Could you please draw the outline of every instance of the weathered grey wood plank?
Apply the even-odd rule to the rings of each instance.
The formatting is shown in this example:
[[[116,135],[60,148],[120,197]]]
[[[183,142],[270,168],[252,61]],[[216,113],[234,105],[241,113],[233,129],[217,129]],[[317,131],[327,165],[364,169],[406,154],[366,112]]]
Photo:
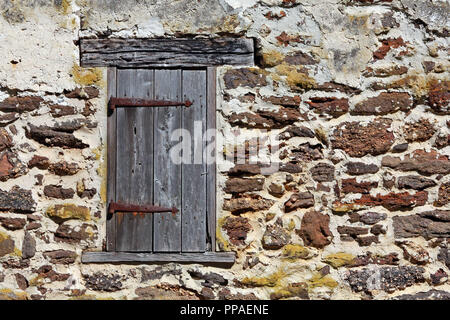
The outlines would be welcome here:
[[[189,100],[194,103],[188,108],[182,108],[182,128],[191,133],[183,137],[183,153],[182,176],[182,230],[182,252],[204,252],[206,248],[206,160],[203,151],[204,144],[202,140],[206,125],[206,70],[183,70],[182,77],[183,100]]]
[[[143,263],[166,263],[170,262],[185,263],[214,264],[233,264],[235,261],[235,252],[216,252],[194,253],[137,253],[115,252],[84,252],[81,259],[82,263],[134,263],[138,262]]]
[[[245,65],[254,66],[254,53],[237,54],[207,53],[206,54],[194,53],[162,52],[121,52],[119,53],[109,53],[105,54],[95,53],[86,53],[81,55],[81,66],[86,67],[101,67],[114,66],[122,68],[145,67],[203,67],[215,65]]]
[[[171,141],[171,136],[173,131],[181,127],[181,107],[155,107],[154,122],[154,200],[155,204],[165,207],[176,207],[181,211],[174,215],[171,213],[159,213],[154,215],[154,252],[177,252],[181,251],[181,216],[183,212],[181,205],[181,165],[173,162],[170,156],[170,151],[173,146],[179,143],[178,141]],[[176,100],[181,99],[181,70],[155,70],[155,99],[161,99]]]
[[[180,38],[176,39],[80,39],[80,48],[82,53],[106,53],[147,51],[148,52],[173,52],[210,53],[250,53],[254,52],[253,40],[246,38],[229,38],[207,39],[197,39]]]
[[[216,248],[216,154],[216,139],[215,141],[216,126],[216,67],[207,67],[207,107],[206,118],[208,131],[212,133],[215,136],[207,137],[205,149],[207,165],[207,193],[207,237],[209,241],[209,250],[214,252]]]
[[[116,129],[117,113],[112,113],[108,115],[107,122],[107,198],[106,206],[111,201],[115,201],[116,166]],[[107,216],[106,225],[106,251],[115,251],[116,229],[116,220],[114,216]],[[108,101],[111,96],[116,96],[116,86],[117,82],[116,73],[116,68],[108,68],[107,73],[107,95]]]
[[[132,107],[117,111],[118,120],[117,129],[117,185],[116,189],[117,199],[126,203],[142,205],[152,204],[153,187],[151,181],[153,181],[153,162],[151,158],[153,151],[153,141],[152,128],[148,124],[153,122],[153,110],[146,108],[140,108]],[[117,228],[116,251],[144,251],[151,252],[152,248],[153,219],[151,214],[117,213]],[[153,70],[118,70],[118,97],[153,98]]]

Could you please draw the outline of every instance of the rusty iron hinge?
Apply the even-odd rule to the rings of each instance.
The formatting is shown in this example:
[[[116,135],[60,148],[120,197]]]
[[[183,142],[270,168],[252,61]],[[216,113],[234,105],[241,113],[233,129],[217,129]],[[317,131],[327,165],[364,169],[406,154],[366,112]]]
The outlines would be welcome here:
[[[188,100],[183,102],[177,101],[155,100],[151,100],[132,98],[119,98],[111,97],[108,104],[108,110],[114,111],[116,107],[161,107],[178,106],[182,106],[189,107],[194,103]]]
[[[129,212],[152,213],[159,213],[170,212],[174,215],[180,211],[178,209],[174,207],[170,208],[166,208],[157,206],[149,205],[136,205],[119,203],[111,201],[109,204],[108,211],[109,214],[113,214],[118,211],[121,212]]]

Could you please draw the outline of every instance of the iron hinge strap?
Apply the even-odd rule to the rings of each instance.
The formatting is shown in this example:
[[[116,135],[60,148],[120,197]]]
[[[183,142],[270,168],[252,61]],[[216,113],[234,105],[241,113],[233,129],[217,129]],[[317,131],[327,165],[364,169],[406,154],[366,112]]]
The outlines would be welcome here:
[[[109,214],[113,214],[116,212],[130,212],[153,213],[157,213],[172,212],[172,214],[176,214],[180,211],[178,209],[174,207],[170,208],[161,207],[152,205],[138,205],[119,203],[111,201],[109,204],[108,208],[108,212]]]
[[[188,100],[183,102],[179,101],[154,100],[141,99],[135,98],[121,98],[111,97],[108,104],[108,110],[114,111],[116,107],[159,107],[182,106],[189,107],[194,103]]]

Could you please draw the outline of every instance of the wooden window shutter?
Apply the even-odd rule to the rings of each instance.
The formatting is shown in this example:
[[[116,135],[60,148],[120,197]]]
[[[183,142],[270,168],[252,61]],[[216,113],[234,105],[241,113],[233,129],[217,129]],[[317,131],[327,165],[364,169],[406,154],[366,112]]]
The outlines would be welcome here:
[[[180,101],[189,100],[193,102],[190,107],[132,107],[116,108],[116,138],[115,189],[114,202],[137,205],[148,205],[152,204],[163,207],[176,207],[180,212],[146,213],[114,212],[115,228],[114,239],[109,239],[110,250],[128,252],[205,252],[207,248],[208,211],[213,209],[208,203],[216,194],[208,191],[214,190],[215,179],[209,176],[206,160],[206,142],[201,138],[194,142],[194,129],[201,124],[202,138],[208,127],[208,112],[215,112],[207,109],[207,69],[195,70],[169,69],[118,69],[116,75],[117,79],[116,98],[126,98]],[[175,129],[183,129],[190,132],[191,162],[178,164],[173,162],[170,157],[170,149],[181,142],[170,140]]]

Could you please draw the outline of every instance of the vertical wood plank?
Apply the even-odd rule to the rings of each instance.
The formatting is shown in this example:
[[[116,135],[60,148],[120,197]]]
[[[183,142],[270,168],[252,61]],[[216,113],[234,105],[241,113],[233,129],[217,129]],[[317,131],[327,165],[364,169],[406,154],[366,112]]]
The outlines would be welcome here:
[[[173,215],[170,213],[159,213],[154,215],[154,252],[177,252],[181,251],[181,217],[182,213],[181,200],[181,165],[173,162],[170,157],[170,151],[173,146],[179,143],[179,141],[171,141],[171,136],[174,130],[179,129],[181,125],[181,107],[155,107],[154,128],[154,201],[156,205],[167,207],[176,207],[181,211],[177,214]],[[181,70],[155,70],[155,99],[160,99],[177,100],[181,99]]]
[[[182,222],[182,252],[204,252],[206,249],[206,214],[207,210],[206,203],[206,154],[204,154],[204,145],[202,140],[206,125],[206,70],[184,70],[182,75],[183,99],[193,101],[193,105],[188,108],[182,108],[182,126],[190,135],[183,136],[183,151],[188,153],[182,157],[185,161],[182,165],[182,214],[181,218]]]
[[[207,208],[207,228],[208,250],[214,252],[216,249],[216,151],[216,142],[215,137],[209,141],[205,141],[205,143],[212,146],[212,152],[205,146],[207,165],[207,190],[206,194]],[[213,129],[216,134],[216,67],[207,67],[207,107],[206,118],[208,131]]]
[[[126,203],[142,205],[151,204],[153,199],[153,163],[152,159],[153,149],[153,133],[151,124],[153,120],[153,112],[150,108],[130,107],[117,108],[117,181],[116,190],[117,200]],[[123,251],[152,252],[152,245],[153,221],[152,214],[117,213],[117,226],[116,251]],[[149,70],[119,70],[118,77],[118,97],[153,98],[153,72]]]
[[[106,205],[108,205],[110,201],[115,201],[116,166],[116,120],[117,122],[116,112],[112,112],[111,114],[108,114],[107,123],[107,201]],[[115,243],[116,235],[116,221],[114,215],[107,215],[106,226],[106,251],[115,251],[116,249]],[[116,68],[107,68],[107,96],[108,102],[111,97],[116,97],[116,87],[117,83],[116,72]]]

